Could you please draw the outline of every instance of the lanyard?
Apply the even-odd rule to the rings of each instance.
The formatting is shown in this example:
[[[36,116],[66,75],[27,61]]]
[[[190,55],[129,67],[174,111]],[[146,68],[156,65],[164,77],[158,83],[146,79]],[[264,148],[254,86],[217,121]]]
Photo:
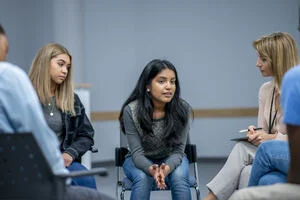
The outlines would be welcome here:
[[[268,133],[271,134],[271,131],[274,125],[275,120],[277,113],[278,109],[276,109],[275,114],[273,117],[273,120],[272,117],[272,111],[274,99],[275,92],[275,88],[274,86],[272,97],[270,109],[269,120],[269,128]]]

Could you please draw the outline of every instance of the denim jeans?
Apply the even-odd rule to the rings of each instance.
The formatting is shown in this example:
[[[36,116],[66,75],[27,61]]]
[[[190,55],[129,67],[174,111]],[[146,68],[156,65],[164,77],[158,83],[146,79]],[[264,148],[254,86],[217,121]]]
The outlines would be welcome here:
[[[132,187],[130,200],[149,200],[152,187],[155,182],[152,176],[148,175],[140,169],[136,168],[132,160],[132,156],[127,157],[123,165],[123,169],[125,174],[132,182]],[[189,163],[188,159],[184,156],[180,165],[171,172],[165,179],[166,184],[168,185],[171,190],[172,200],[191,200],[191,197],[189,181]],[[163,160],[156,164],[160,164],[164,162]]]
[[[82,176],[84,177],[72,178],[72,180],[71,185],[78,186],[82,186],[91,188],[96,189],[97,189],[95,178],[92,176]],[[88,169],[81,164],[82,163],[76,162],[72,162],[70,166],[69,166],[66,168],[70,171],[75,171],[86,170]]]
[[[263,185],[271,185],[277,183],[285,183],[289,166],[290,161],[289,152],[289,147],[288,142],[284,141],[274,140],[270,140],[272,141],[267,141],[262,143],[257,150],[253,164],[251,173],[248,185],[250,186]]]

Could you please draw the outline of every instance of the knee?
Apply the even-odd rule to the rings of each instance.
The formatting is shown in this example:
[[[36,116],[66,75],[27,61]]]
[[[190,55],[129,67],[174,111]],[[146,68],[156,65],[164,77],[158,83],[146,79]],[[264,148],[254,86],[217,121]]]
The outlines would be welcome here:
[[[73,162],[66,168],[70,171],[77,171],[82,170],[86,170],[88,169],[81,164],[82,163],[77,162]]]
[[[180,170],[174,170],[172,173],[172,180],[179,180],[183,179],[187,177],[187,174],[183,172],[185,171]]]
[[[95,178],[92,176],[83,176],[85,177],[81,177],[73,178],[71,184],[73,185],[77,185],[91,188],[96,189],[97,189]]]
[[[268,140],[270,141],[266,141],[262,143],[259,146],[259,150],[260,148],[266,150],[266,151],[273,150],[274,148],[278,148],[278,147],[283,145],[288,143],[286,141],[276,140]]]
[[[242,152],[247,152],[249,148],[249,146],[252,144],[245,142],[239,142],[235,144],[233,148],[231,153],[235,154],[237,153],[243,155],[245,154]]]
[[[174,174],[175,170],[173,173],[172,171],[172,175],[171,173],[168,178],[167,184],[169,184],[171,188],[188,188],[190,185],[189,174],[184,173],[176,171],[176,174],[175,172]]]
[[[280,141],[276,140],[268,140],[270,141],[266,141],[262,143],[259,145],[258,149],[268,149],[278,145]]]
[[[144,173],[139,173],[135,175],[132,181],[132,188],[138,189],[136,188],[138,188],[143,190],[144,192],[149,191],[150,191],[154,184],[154,179],[146,174]]]
[[[233,151],[234,150],[238,151],[243,150],[247,148],[247,146],[251,145],[247,142],[245,142],[242,141],[237,143],[234,145]]]
[[[78,185],[88,187],[95,189],[97,189],[96,182],[95,178],[92,176],[84,176],[80,177],[72,178],[72,185]],[[83,164],[76,162],[74,162],[69,166],[66,168],[70,171],[78,171],[87,170],[87,168],[82,165]]]
[[[264,143],[260,144],[257,150],[255,157],[256,160],[258,160],[262,159],[264,161],[268,160],[268,153],[270,150],[269,144],[268,141],[266,142],[262,142]]]
[[[171,182],[178,183],[187,182],[188,184],[189,180],[189,168],[188,164],[184,164],[182,165],[181,165],[175,169],[174,168],[173,172],[169,175]]]
[[[95,179],[93,176],[85,176],[78,178],[83,180],[82,181],[88,185],[91,184],[91,185],[95,185],[96,184]]]
[[[277,171],[272,171],[274,172],[271,172],[261,177],[259,181],[258,185],[262,186],[263,185],[272,185],[278,183],[285,183],[286,181],[286,175],[283,174]]]
[[[266,141],[260,144],[257,150],[256,156],[260,154],[267,157],[272,154],[273,154],[275,150],[277,150],[282,144],[283,146],[284,141],[274,140],[269,140],[271,141]]]
[[[133,180],[132,181],[137,184],[137,183],[145,185],[146,184],[152,184],[153,181],[151,180],[155,180],[154,179],[143,172],[142,171],[140,172],[135,175]]]

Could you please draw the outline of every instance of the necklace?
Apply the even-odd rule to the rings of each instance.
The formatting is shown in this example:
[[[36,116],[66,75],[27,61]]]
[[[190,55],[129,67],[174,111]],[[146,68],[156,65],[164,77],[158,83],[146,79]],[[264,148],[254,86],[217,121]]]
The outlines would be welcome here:
[[[48,103],[48,107],[49,113],[51,117],[54,115],[53,110],[54,112],[55,103],[55,99],[54,101],[51,97],[51,102]]]
[[[275,120],[277,113],[278,109],[277,108],[273,117],[273,120],[272,117],[272,111],[274,98],[275,92],[275,88],[274,86],[272,97],[270,109],[269,118],[269,128],[268,133],[271,134],[271,131],[274,125]]]

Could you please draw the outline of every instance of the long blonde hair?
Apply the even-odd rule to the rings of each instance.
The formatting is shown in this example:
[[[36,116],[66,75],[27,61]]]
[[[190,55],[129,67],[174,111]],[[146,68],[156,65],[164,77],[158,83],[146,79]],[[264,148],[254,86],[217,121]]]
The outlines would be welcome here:
[[[39,50],[34,59],[31,66],[29,73],[29,77],[36,91],[40,101],[42,105],[47,105],[51,100],[51,94],[50,90],[51,86],[50,67],[51,59],[61,54],[67,54],[70,58],[70,63],[72,67],[72,64],[72,57],[68,50],[60,44],[56,43],[50,43],[45,45]],[[68,112],[74,115],[75,113],[74,108],[73,77],[72,68],[71,66],[68,71],[68,74],[66,78],[57,88],[54,95],[55,95],[56,103],[57,107],[63,111],[61,112]]]
[[[261,57],[267,61],[272,70],[275,87],[278,93],[280,94],[280,88],[283,76],[289,69],[295,66],[299,63],[298,53],[298,49],[295,41],[291,35],[287,33],[283,32],[276,32],[261,37],[254,41],[253,42],[253,46]]]

